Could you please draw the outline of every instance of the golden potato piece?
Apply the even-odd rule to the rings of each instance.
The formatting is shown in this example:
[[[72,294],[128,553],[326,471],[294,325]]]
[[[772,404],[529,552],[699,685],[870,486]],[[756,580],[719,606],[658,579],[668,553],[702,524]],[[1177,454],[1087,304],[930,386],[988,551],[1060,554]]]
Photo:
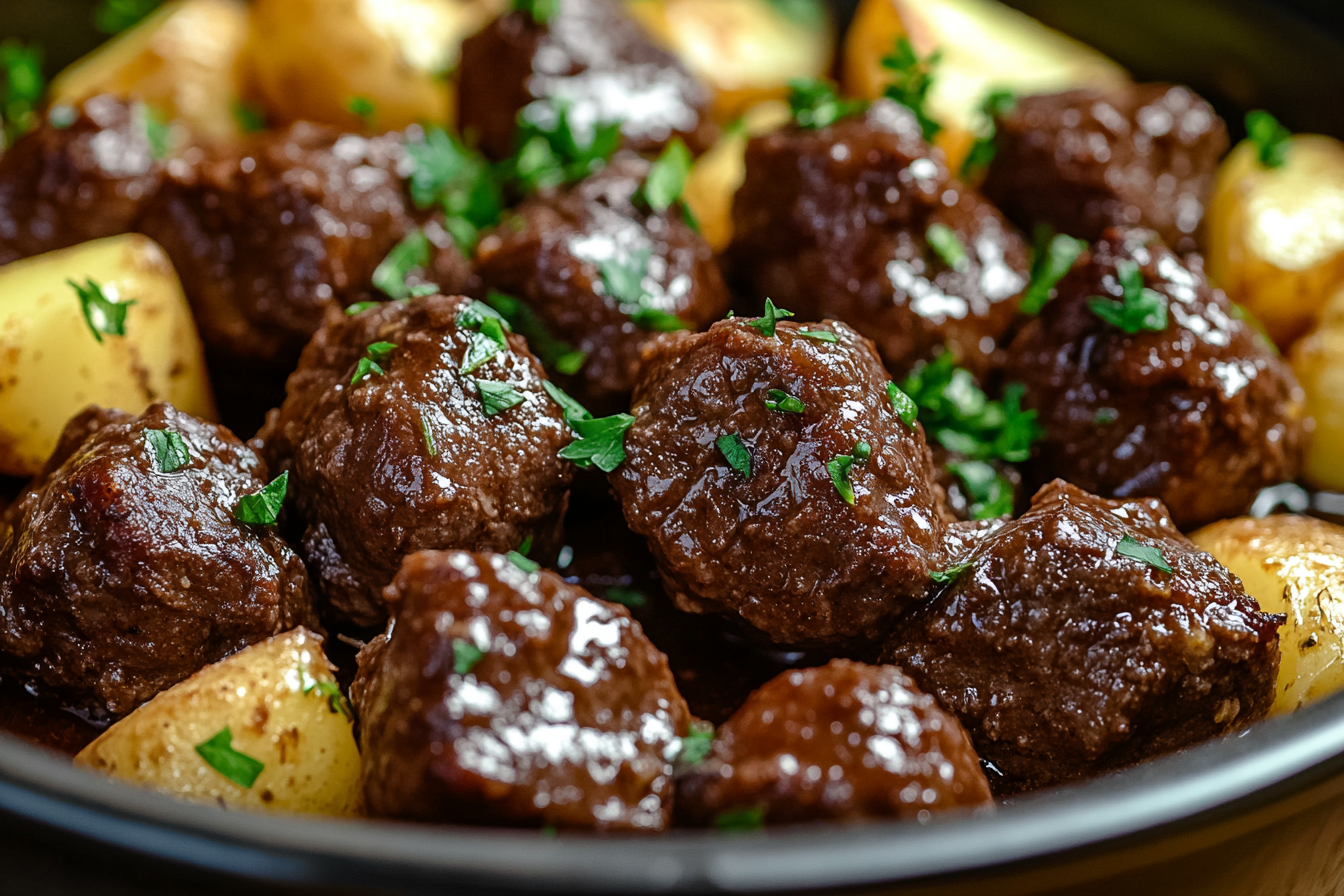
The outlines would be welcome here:
[[[244,0],[179,0],[167,3],[137,26],[119,35],[65,69],[51,82],[52,103],[75,105],[94,95],[110,94],[142,101],[190,129],[199,140],[219,141],[237,137],[241,131],[236,111],[243,93],[241,55],[248,33],[248,8]]]
[[[163,692],[114,725],[75,757],[75,764],[189,800],[238,808],[343,816],[356,814],[360,760],[352,731],[351,713],[337,687],[319,635],[300,628],[244,649]]]
[[[945,127],[934,142],[945,151],[950,169],[957,171],[986,122],[981,107],[988,94],[1002,88],[1019,95],[1056,92],[1079,87],[1109,88],[1128,81],[1127,72],[1104,55],[995,0],[862,0],[844,45],[841,80],[846,93],[865,98],[880,97],[891,78],[880,62],[893,51],[897,38],[906,35],[921,58],[941,48],[942,54],[928,102],[928,113]]]
[[[781,127],[789,118],[789,108],[783,101],[769,101],[753,107],[742,116],[740,127],[726,130],[716,144],[696,161],[687,179],[683,196],[698,221],[702,233],[714,251],[720,252],[727,248],[733,236],[732,207],[735,194],[745,180],[745,154],[748,141],[752,137]]]
[[[1344,687],[1344,528],[1317,519],[1291,515],[1278,515],[1262,519],[1242,518],[1218,522],[1195,533],[1191,539],[1241,579],[1247,592],[1258,601],[1263,612],[1286,614],[1287,622],[1280,630],[1281,661],[1277,697],[1270,714],[1289,712]]]
[[[1328,301],[1344,286],[1344,143],[1327,136],[1299,135],[1291,139],[1284,166],[1269,169],[1260,164],[1257,147],[1248,140],[1234,149],[1222,163],[1207,218],[1209,272],[1215,282],[1262,321],[1272,338],[1284,348],[1310,330]]]
[[[125,235],[87,243],[25,259],[0,268],[0,473],[17,476],[31,476],[41,469],[68,420],[91,403],[138,414],[155,401],[164,400],[195,416],[213,420],[215,411],[200,341],[178,278],[162,248],[142,235]],[[102,334],[99,342],[84,314],[84,303],[70,281],[97,283],[109,301],[136,302],[125,311],[124,336]]]
[[[1344,492],[1344,319],[1328,313],[1322,326],[1295,345],[1291,355],[1292,367],[1306,395],[1306,414],[1314,420],[1314,428],[1309,434],[1303,475],[1308,482],[1316,487]]]
[[[398,130],[415,123],[447,124],[453,107],[449,74],[456,65],[462,40],[485,24],[504,7],[504,0],[255,0],[247,62],[250,80],[270,117],[280,123],[307,119],[351,130],[367,129]],[[354,99],[368,101],[373,112],[363,117],[350,107]]]
[[[721,123],[731,122],[756,103],[786,97],[789,79],[821,76],[829,72],[833,59],[834,31],[825,3],[815,0],[796,0],[788,5],[766,0],[628,0],[629,11],[661,42],[714,91],[713,115]]]

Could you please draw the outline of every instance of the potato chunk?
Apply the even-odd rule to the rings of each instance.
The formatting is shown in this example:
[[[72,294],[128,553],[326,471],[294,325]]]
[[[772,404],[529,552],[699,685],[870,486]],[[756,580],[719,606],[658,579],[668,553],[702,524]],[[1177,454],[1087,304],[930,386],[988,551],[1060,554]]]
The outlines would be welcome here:
[[[846,38],[842,68],[843,84],[848,94],[868,98],[880,96],[891,79],[881,60],[892,53],[898,38],[906,35],[921,58],[941,49],[942,55],[928,100],[928,113],[945,127],[934,142],[946,152],[950,170],[958,171],[975,140],[988,123],[980,108],[992,90],[1008,90],[1018,95],[1050,93],[1081,87],[1111,88],[1129,80],[1125,71],[1104,55],[995,0],[863,0]]]
[[[352,733],[351,713],[335,682],[319,636],[301,627],[242,650],[161,693],[109,729],[74,758],[77,765],[193,801],[239,808],[344,816],[356,814],[360,757]]]
[[[237,111],[243,93],[240,57],[248,32],[248,8],[244,0],[179,0],[167,3],[140,24],[118,36],[69,66],[53,80],[51,91],[52,103],[75,105],[92,96],[106,94],[142,101],[187,127],[198,140],[217,141],[237,137],[241,131]]]
[[[1257,146],[1247,140],[1233,150],[1222,163],[1207,219],[1209,274],[1228,295],[1260,319],[1276,343],[1285,348],[1312,328],[1326,304],[1344,287],[1344,143],[1327,136],[1301,135],[1291,138],[1283,166],[1269,169],[1260,163]]]
[[[125,235],[99,240],[25,259],[0,268],[0,473],[17,476],[35,475],[51,453],[67,421],[91,403],[138,414],[155,401],[164,400],[190,415],[214,420],[215,411],[200,341],[178,278],[161,247],[142,235]],[[84,302],[69,280],[86,289],[91,279],[110,302],[136,302],[124,311],[124,335],[100,332],[96,338],[90,320],[98,320],[96,307],[86,319]]]
[[[1314,428],[1309,432],[1303,475],[1310,484],[1323,489],[1344,491],[1344,406],[1344,292],[1328,307],[1318,328],[1295,345],[1291,354],[1292,367],[1306,395],[1306,413],[1314,421]]]
[[[1281,659],[1276,698],[1270,714],[1287,713],[1344,687],[1344,527],[1302,516],[1280,515],[1261,519],[1241,518],[1215,523],[1193,534],[1193,541],[1241,579],[1246,591],[1257,600],[1263,612],[1286,614],[1287,622],[1280,630]]]
[[[741,126],[725,130],[716,144],[694,163],[685,185],[684,197],[697,221],[706,240],[716,252],[723,252],[731,242],[733,234],[732,209],[734,196],[745,180],[746,170],[745,152],[750,138],[783,126],[789,119],[788,106],[781,101],[767,101],[748,109],[742,117]]]

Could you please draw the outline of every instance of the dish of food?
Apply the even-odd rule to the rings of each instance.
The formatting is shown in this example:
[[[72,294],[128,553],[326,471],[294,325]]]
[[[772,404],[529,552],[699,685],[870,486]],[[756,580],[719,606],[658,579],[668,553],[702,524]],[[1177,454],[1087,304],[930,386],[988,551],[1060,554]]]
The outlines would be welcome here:
[[[842,36],[821,4],[676,0],[352,2],[181,0],[150,10],[39,91],[30,48],[6,43],[6,149],[0,157],[0,306],[5,309],[0,468],[14,482],[0,540],[0,661],[8,730],[115,780],[227,809],[569,834],[777,829],[808,823],[984,821],[1025,798],[1243,733],[1340,689],[1342,527],[1301,514],[1343,488],[1338,391],[1344,147],[1331,137],[1291,134],[1265,110],[1230,124],[1188,86],[1137,82],[1103,54],[989,0],[865,0]]]

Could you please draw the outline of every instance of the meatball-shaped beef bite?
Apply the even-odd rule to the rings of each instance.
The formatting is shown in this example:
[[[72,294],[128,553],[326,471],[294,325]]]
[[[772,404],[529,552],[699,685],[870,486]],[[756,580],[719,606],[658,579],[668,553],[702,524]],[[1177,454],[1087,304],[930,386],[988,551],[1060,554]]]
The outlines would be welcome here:
[[[574,376],[560,378],[579,400],[599,414],[624,409],[638,373],[640,350],[660,329],[701,329],[728,312],[729,297],[710,246],[684,219],[676,205],[658,213],[636,203],[635,196],[650,172],[649,162],[627,154],[573,187],[531,197],[496,231],[479,242],[477,272],[484,287],[516,297],[530,308],[550,336],[587,355]]]
[[[234,513],[243,497],[260,493],[267,484],[267,466],[228,431],[179,412],[167,404],[155,404],[139,417],[93,409],[72,421],[50,465],[6,513],[0,532],[0,667],[73,706],[104,716],[119,716],[204,667],[244,647],[300,625],[315,626],[303,564],[270,527],[241,523]]]
[[[768,824],[883,818],[928,818],[932,813],[960,807],[992,806],[989,786],[971,742],[959,723],[897,668],[834,660],[824,667],[785,672],[758,689],[720,729],[707,758],[679,780],[677,816],[692,824],[704,825],[743,812],[758,814]]]
[[[947,345],[959,363],[982,376],[994,363],[1000,342],[1015,318],[1018,297],[1028,284],[1031,252],[1023,239],[987,201],[950,176],[941,155],[924,142],[917,118],[903,106],[881,99],[865,113],[816,130],[795,125],[752,139],[747,148],[745,181],[733,200],[734,241],[729,251],[730,270],[759,304],[768,298],[810,320],[832,317],[848,322],[875,341],[889,367],[899,374]]]
[[[1006,376],[1026,385],[1025,405],[1036,410],[1046,433],[1035,462],[1038,484],[1057,476],[1102,496],[1124,498],[1153,495],[1162,499],[1182,531],[1245,512],[1261,488],[1295,478],[1300,464],[1303,423],[1303,395],[1287,365],[1219,290],[1211,289],[1196,258],[1182,261],[1147,231],[1111,230],[1059,284],[1057,297],[1014,339]]]
[[[634,421],[625,441],[627,459],[610,478],[631,529],[647,537],[669,595],[683,611],[735,615],[781,644],[800,646],[848,644],[876,639],[883,625],[923,595],[931,571],[943,568],[945,523],[930,453],[918,423],[903,421],[889,400],[886,373],[871,343],[838,321],[806,326],[766,319],[722,321],[703,334],[669,334],[651,344],[634,398]]]
[[[941,591],[905,617],[892,633],[884,660],[898,664],[963,722],[981,756],[1003,773],[994,786],[1005,794],[1078,780],[1143,761],[1246,726],[1264,717],[1274,699],[1279,656],[1277,629],[1283,618],[1262,613],[1234,576],[1178,532],[1158,500],[1108,501],[1058,481],[1039,492],[1027,514],[987,536],[967,559],[946,571]]]
[[[145,205],[155,194],[163,176],[163,163],[156,158],[148,133],[148,108],[106,95],[88,99],[79,110],[59,106],[47,113],[36,130],[20,138],[0,156],[0,266],[19,259],[134,230]]]
[[[1167,243],[1183,253],[1198,249],[1201,226],[1220,160],[1230,146],[1226,127],[1210,105],[1187,88],[1160,84],[1134,84],[1106,92],[1089,89],[1020,98],[1011,112],[997,120],[997,154],[982,189],[1011,218],[1026,228],[1043,222],[1079,238],[1095,240],[1110,226],[1144,227],[1157,231]]]
[[[397,170],[403,155],[400,134],[371,139],[301,122],[284,131],[259,135],[246,145],[215,150],[196,164],[174,163],[158,197],[146,211],[142,230],[165,248],[180,275],[206,347],[227,360],[289,369],[331,305],[347,305],[367,297],[374,270],[418,222]],[[456,290],[460,283],[441,282],[442,289]]]
[[[709,116],[711,93],[669,52],[657,45],[617,0],[556,0],[548,21],[538,23],[530,12],[508,12],[462,44],[457,120],[463,132],[474,132],[485,155],[500,160],[514,151],[518,114],[535,101],[547,109],[528,109],[550,115],[563,107],[572,125],[584,132],[607,123],[619,123],[624,145],[641,152],[654,151],[678,134],[699,152],[713,144],[717,131]]]
[[[463,297],[434,296],[384,304],[352,316],[335,309],[309,345],[288,384],[286,401],[257,438],[277,469],[291,470],[296,523],[302,533],[302,551],[322,597],[336,612],[361,625],[379,625],[387,616],[381,593],[407,554],[430,549],[514,550],[531,537],[541,552],[557,548],[573,467],[557,455],[572,439],[560,406],[544,391],[545,374],[521,337],[505,333],[488,308]]]
[[[386,632],[362,651],[352,693],[361,718],[364,804],[369,815],[420,821],[660,832],[668,825],[673,800],[673,758],[691,719],[664,659],[624,608],[598,599],[549,572],[526,572],[502,555],[456,552],[422,552],[408,557],[387,593],[394,617]]]

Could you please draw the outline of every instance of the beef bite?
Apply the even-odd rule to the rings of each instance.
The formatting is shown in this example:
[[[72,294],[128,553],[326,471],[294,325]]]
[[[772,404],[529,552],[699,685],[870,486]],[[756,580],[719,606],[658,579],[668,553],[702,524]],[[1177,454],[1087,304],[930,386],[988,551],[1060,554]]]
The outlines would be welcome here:
[[[6,512],[0,534],[0,666],[72,706],[100,715],[120,716],[201,668],[248,645],[301,625],[315,626],[304,566],[270,527],[240,523],[234,512],[242,497],[260,493],[267,484],[267,466],[228,431],[179,412],[161,402],[138,416],[92,408],[70,422],[47,468]]]
[[[967,734],[958,722],[895,666],[872,666],[836,659],[824,667],[785,672],[759,688],[719,730],[707,757],[679,779],[677,816],[690,824],[729,823],[734,813],[757,812],[766,824],[889,818],[927,819],[934,813],[952,809],[992,807],[989,785]]]
[[[488,308],[464,297],[429,296],[378,306],[353,315],[332,309],[288,382],[286,400],[257,438],[274,465],[292,472],[295,527],[319,592],[332,611],[361,625],[380,625],[387,616],[381,594],[404,557],[418,550],[454,548],[508,552],[531,538],[542,553],[557,548],[573,467],[557,455],[572,439],[561,409],[544,390],[545,374],[521,337],[505,333]]]
[[[387,593],[394,617],[386,632],[362,651],[352,694],[361,718],[363,803],[371,816],[424,821],[613,830],[661,831],[668,825],[673,800],[673,760],[690,718],[665,661],[624,608],[597,599],[548,572],[526,572],[501,555],[426,551],[408,557]]]
[[[1028,228],[1042,223],[1081,239],[1096,240],[1110,226],[1143,227],[1157,231],[1166,243],[1182,253],[1197,249],[1201,242],[1200,230],[1220,160],[1230,146],[1226,126],[1208,103],[1185,87],[1162,84],[1132,84],[1108,92],[1086,89],[1020,98],[1013,109],[996,121],[997,153],[982,189],[1018,224]]]
[[[619,123],[624,145],[641,152],[655,151],[678,134],[697,152],[709,148],[717,133],[709,115],[711,93],[670,53],[657,45],[616,0],[557,0],[548,19],[539,23],[531,12],[507,12],[462,44],[457,120],[463,132],[474,132],[485,155],[500,160],[514,151],[518,116],[528,105],[539,101],[551,112],[564,108],[571,123],[581,132],[591,132],[602,124]]]
[[[944,510],[921,427],[902,420],[888,398],[887,375],[871,343],[838,321],[806,326],[766,319],[721,321],[702,334],[669,334],[649,344],[634,398],[634,422],[626,437],[627,460],[610,478],[631,528],[647,538],[669,594],[683,611],[735,615],[779,644],[806,646],[862,643],[878,636],[883,625],[923,595],[930,572],[944,566]]]
[[[78,110],[60,105],[47,112],[36,129],[22,137],[0,155],[0,265],[31,256],[134,230],[146,203],[155,195],[163,176],[163,165],[149,136],[150,114],[146,106],[107,96],[89,98]]]
[[[398,170],[404,159],[402,134],[368,138],[302,122],[285,130],[257,135],[244,145],[197,151],[192,161],[174,161],[160,194],[145,212],[141,230],[165,247],[180,276],[206,347],[227,362],[287,371],[323,319],[326,309],[369,299],[374,271],[394,247],[423,220],[410,201]],[[430,279],[451,292],[462,288],[468,267],[440,226],[426,229],[439,245]]]
[[[815,130],[795,124],[754,139],[747,146],[745,180],[733,203],[734,241],[729,250],[729,270],[759,305],[768,297],[806,319],[842,319],[875,341],[889,367],[898,375],[947,346],[959,363],[982,375],[996,364],[1001,341],[1014,321],[1019,296],[1028,284],[1031,262],[1028,244],[992,205],[950,175],[941,154],[924,142],[919,122],[911,111],[888,100],[878,100],[863,114]]]
[[[640,349],[660,330],[704,327],[726,314],[730,299],[709,245],[686,221],[678,205],[656,212],[634,198],[649,175],[650,163],[627,153],[585,180],[561,190],[544,192],[527,199],[496,231],[483,237],[478,248],[477,273],[484,288],[513,296],[529,308],[549,338],[583,354],[577,371],[569,366],[559,380],[596,413],[625,409],[638,372]]]
[[[1261,613],[1238,579],[1179,533],[1158,500],[1107,501],[1058,481],[1039,492],[1027,514],[983,538],[965,562],[948,571],[951,582],[897,624],[883,659],[898,664],[962,721],[981,756],[999,770],[995,789],[1006,794],[1070,782],[1134,764],[1243,727],[1265,717],[1274,699],[1279,656],[1277,617]]]
[[[1006,377],[1026,384],[1025,405],[1036,410],[1046,433],[1033,466],[1038,484],[1057,476],[1103,497],[1161,497],[1182,531],[1245,512],[1261,488],[1295,478],[1300,465],[1304,426],[1303,395],[1288,366],[1220,291],[1210,286],[1196,257],[1183,261],[1146,231],[1110,230],[1057,286],[1058,295],[1013,341]]]

